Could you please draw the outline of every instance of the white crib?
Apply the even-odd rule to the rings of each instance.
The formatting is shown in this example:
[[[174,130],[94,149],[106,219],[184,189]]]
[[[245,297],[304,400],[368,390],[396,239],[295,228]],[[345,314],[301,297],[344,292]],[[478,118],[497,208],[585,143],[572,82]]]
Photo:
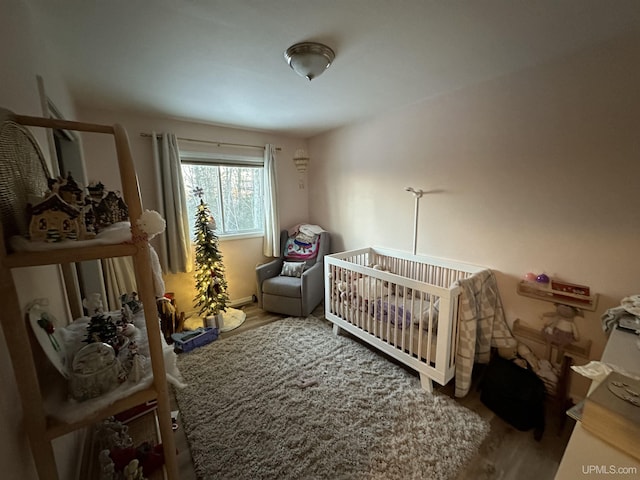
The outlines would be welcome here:
[[[334,324],[334,334],[343,329],[358,337],[387,354],[419,372],[422,387],[429,392],[433,391],[432,379],[444,386],[454,376],[458,329],[458,301],[461,288],[454,285],[457,280],[465,279],[485,268],[442,259],[377,248],[364,248],[325,256],[325,317]]]

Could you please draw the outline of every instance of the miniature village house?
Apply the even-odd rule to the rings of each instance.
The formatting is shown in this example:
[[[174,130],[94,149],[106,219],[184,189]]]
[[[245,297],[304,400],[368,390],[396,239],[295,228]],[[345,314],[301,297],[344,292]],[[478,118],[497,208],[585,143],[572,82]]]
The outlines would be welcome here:
[[[89,195],[85,195],[85,191],[77,185],[70,173],[66,178],[59,177],[54,179],[49,179],[48,183],[50,191],[43,200],[32,207],[29,232],[31,241],[42,241],[55,242],[65,240],[87,240],[95,237],[99,229],[104,228],[114,223],[126,220],[128,216],[128,209],[123,200],[114,192],[106,192],[102,183],[92,184],[88,187]]]
[[[84,193],[70,173],[69,173],[66,179],[49,179],[49,187],[52,192],[57,192],[64,201],[73,206],[82,204],[84,200]]]
[[[122,198],[113,191],[109,191],[95,207],[96,217],[96,223],[100,229],[118,222],[125,221],[128,219],[128,209]]]
[[[66,202],[56,193],[52,193],[41,202],[32,207],[32,212],[29,230],[31,241],[59,241],[65,239],[77,239],[80,229],[79,221],[80,217],[80,210]]]

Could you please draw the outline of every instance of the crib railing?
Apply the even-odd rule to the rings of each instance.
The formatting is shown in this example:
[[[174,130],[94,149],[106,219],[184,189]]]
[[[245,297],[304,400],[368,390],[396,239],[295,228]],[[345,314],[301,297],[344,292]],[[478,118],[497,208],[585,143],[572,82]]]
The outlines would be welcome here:
[[[337,327],[344,328],[392,355],[442,384],[446,383],[453,375],[458,333],[458,324],[457,320],[459,289],[451,287],[457,280],[467,278],[482,268],[430,257],[407,254],[379,248],[366,248],[325,256],[325,314]]]

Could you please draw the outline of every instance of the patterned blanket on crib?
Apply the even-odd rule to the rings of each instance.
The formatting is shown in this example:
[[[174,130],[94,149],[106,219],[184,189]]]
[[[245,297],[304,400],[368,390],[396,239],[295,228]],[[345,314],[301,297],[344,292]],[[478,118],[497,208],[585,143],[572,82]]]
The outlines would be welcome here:
[[[517,343],[510,330],[506,320],[495,277],[491,270],[484,270],[466,279],[457,281],[456,284],[461,287],[459,319],[459,340],[456,354],[455,397],[464,397],[468,392],[471,385],[471,377],[474,361],[481,363],[488,363],[491,347],[514,347]]]
[[[408,327],[413,324],[417,326],[422,322],[424,330],[429,328],[430,309],[431,311],[431,321],[435,331],[437,327],[438,313],[439,313],[437,300],[432,307],[429,301],[411,298],[407,299],[391,295],[381,298],[377,298],[375,302],[369,308],[369,314],[386,323],[388,321],[393,325],[398,324],[398,328]]]

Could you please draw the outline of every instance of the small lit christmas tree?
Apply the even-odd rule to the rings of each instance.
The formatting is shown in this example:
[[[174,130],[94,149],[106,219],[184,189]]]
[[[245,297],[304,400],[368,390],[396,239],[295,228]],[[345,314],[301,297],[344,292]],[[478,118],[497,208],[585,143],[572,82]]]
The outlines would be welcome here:
[[[195,268],[195,281],[198,294],[194,299],[195,307],[200,309],[200,315],[209,316],[214,316],[226,310],[228,300],[227,285],[224,273],[224,267],[218,247],[218,239],[214,232],[216,227],[208,206],[202,199],[203,191],[200,187],[194,189],[194,193],[200,200],[195,221],[195,239],[196,245]]]

